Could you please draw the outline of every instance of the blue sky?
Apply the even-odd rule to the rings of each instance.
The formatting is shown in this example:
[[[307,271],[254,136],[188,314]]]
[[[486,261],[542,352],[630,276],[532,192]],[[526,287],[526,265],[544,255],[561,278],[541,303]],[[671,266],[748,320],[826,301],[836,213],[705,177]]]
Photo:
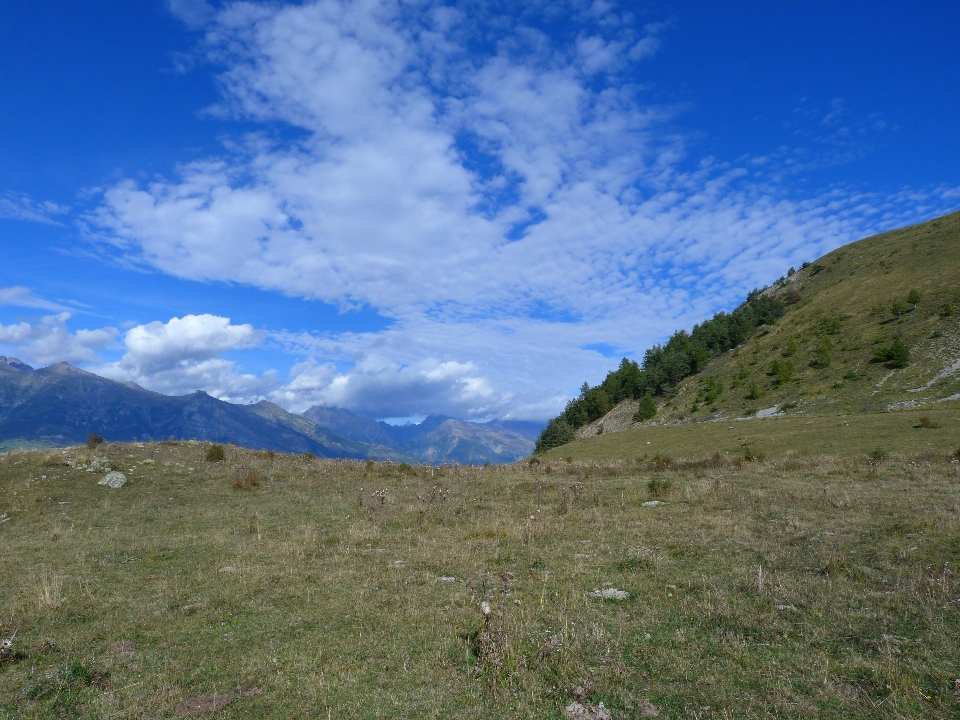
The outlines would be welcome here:
[[[201,390],[238,403],[267,398],[297,412],[322,402],[374,416],[543,419],[557,413],[585,379],[596,384],[621,356],[640,358],[648,346],[742,300],[746,292],[843,243],[960,208],[960,149],[955,128],[960,112],[960,8],[954,3],[837,3],[575,2],[212,2],[181,0],[76,4],[39,0],[29,3],[0,2],[0,251],[0,351],[39,366],[61,361],[170,394]]]

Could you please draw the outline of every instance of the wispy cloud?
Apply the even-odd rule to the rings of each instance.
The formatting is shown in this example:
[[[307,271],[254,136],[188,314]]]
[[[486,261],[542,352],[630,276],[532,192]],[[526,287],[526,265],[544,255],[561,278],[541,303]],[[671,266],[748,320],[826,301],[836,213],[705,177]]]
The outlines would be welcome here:
[[[17,307],[32,308],[54,311],[75,311],[75,308],[71,308],[57,302],[47,300],[34,294],[29,288],[22,286],[14,286],[6,288],[0,288],[0,305],[9,305]]]
[[[69,208],[51,201],[38,202],[23,194],[7,193],[0,196],[0,218],[54,225],[61,225],[62,223],[58,218],[69,212]]]

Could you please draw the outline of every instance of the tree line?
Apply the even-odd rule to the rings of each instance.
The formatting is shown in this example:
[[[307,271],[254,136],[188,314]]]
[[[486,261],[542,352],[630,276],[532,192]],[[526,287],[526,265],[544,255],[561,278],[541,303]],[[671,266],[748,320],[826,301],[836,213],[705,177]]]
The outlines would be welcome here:
[[[540,453],[573,440],[576,429],[603,416],[617,404],[629,398],[642,400],[637,419],[648,419],[656,413],[654,398],[670,393],[684,379],[699,372],[713,358],[747,340],[760,326],[771,324],[785,314],[785,303],[780,299],[764,293],[764,289],[756,289],[749,293],[746,300],[732,312],[719,312],[709,320],[695,326],[691,332],[676,331],[664,345],[656,345],[646,351],[641,364],[624,358],[617,369],[609,373],[601,383],[593,387],[584,382],[579,397],[570,400],[563,411],[550,421],[537,440],[535,452]]]

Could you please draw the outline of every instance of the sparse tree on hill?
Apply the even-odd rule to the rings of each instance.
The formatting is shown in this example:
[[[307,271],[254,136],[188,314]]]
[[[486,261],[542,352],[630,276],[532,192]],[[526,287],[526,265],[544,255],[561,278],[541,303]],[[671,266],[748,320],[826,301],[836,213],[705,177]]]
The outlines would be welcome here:
[[[917,289],[911,289],[909,293],[907,298],[907,302],[913,305],[913,308],[915,311],[921,299],[921,295]]]

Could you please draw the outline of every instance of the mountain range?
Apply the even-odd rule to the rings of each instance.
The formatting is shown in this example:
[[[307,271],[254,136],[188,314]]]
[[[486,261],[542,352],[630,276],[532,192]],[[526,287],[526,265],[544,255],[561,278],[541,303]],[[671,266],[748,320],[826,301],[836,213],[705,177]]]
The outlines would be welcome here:
[[[311,453],[319,457],[388,460],[408,462],[480,464],[511,462],[531,454],[540,424],[494,421],[487,424],[466,422],[444,417],[429,417],[417,425],[393,426],[355,415],[343,409],[316,406],[303,415],[293,414],[268,401],[247,405],[230,404],[200,391],[184,396],[169,396],[144,389],[137,384],[113,381],[63,363],[37,370],[15,358],[0,357],[0,449],[30,446],[54,447],[83,443],[92,431],[111,441],[178,439],[189,438],[292,453]]]

